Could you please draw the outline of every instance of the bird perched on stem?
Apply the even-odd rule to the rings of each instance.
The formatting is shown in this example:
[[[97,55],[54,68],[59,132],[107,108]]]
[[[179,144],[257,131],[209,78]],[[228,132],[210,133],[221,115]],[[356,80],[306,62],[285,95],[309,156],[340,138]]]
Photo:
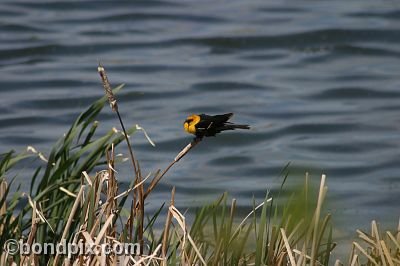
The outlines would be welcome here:
[[[227,121],[233,116],[233,113],[225,113],[227,114],[216,115],[212,116],[212,115],[201,114],[199,115],[195,114],[191,115],[186,119],[184,123],[184,127],[185,131],[196,136],[196,138],[200,138],[212,136],[215,136],[216,134],[226,130],[243,129],[250,129],[249,125],[241,125],[232,123]]]

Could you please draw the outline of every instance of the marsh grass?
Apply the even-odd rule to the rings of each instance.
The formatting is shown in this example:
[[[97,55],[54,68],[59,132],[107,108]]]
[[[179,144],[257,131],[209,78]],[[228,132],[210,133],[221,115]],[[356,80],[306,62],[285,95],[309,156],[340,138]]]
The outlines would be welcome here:
[[[266,192],[263,202],[253,201],[245,216],[238,210],[237,201],[224,194],[214,202],[198,209],[191,224],[187,223],[185,215],[175,206],[175,187],[171,192],[168,206],[163,205],[153,213],[146,211],[145,206],[151,193],[172,167],[194,147],[200,143],[202,139],[194,139],[162,170],[158,170],[144,177],[128,136],[141,128],[137,126],[126,129],[118,110],[115,94],[122,86],[112,90],[104,69],[100,65],[99,72],[107,95],[94,103],[78,117],[69,130],[54,146],[47,157],[31,147],[26,152],[19,154],[11,152],[2,155],[0,163],[0,244],[2,248],[8,239],[22,239],[26,243],[84,243],[96,248],[97,252],[70,255],[60,254],[35,254],[13,255],[5,250],[1,250],[0,265],[216,265],[342,265],[340,261],[331,259],[331,252],[335,246],[330,214],[323,210],[327,191],[326,176],[322,176],[318,187],[313,187],[307,174],[304,184],[283,200],[285,177],[278,195]],[[359,239],[354,241],[347,265],[400,265],[400,237],[398,228],[392,232],[379,233],[377,224],[373,220],[370,234],[358,230]],[[42,165],[32,174],[30,192],[23,194],[18,186],[10,190],[15,181],[7,176],[13,168],[28,158],[36,158]],[[121,191],[117,177],[118,158],[115,153],[121,141],[127,141],[133,171],[129,187]],[[97,137],[96,131],[98,127],[96,117],[108,100],[117,115],[122,131],[112,129],[103,136]],[[140,247],[131,254],[107,253],[100,247],[105,244],[119,244],[138,243]],[[163,228],[155,228],[155,221],[165,218]],[[159,215],[165,207],[168,214],[164,217]]]

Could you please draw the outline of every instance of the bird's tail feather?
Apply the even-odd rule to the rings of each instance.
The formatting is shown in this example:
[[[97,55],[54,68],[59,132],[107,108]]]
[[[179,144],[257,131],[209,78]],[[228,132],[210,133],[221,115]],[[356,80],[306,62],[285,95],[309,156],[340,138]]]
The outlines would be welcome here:
[[[242,129],[250,129],[250,126],[248,125],[244,125],[232,124],[228,124],[230,125],[225,125],[220,129],[223,130],[227,130]]]
[[[236,128],[243,129],[250,129],[250,126],[248,125],[238,125],[234,124],[233,126]]]

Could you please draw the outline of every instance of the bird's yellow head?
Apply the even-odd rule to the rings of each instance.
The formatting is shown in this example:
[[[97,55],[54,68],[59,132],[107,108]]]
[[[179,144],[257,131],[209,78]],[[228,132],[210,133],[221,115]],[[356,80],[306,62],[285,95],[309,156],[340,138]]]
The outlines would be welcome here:
[[[193,114],[193,115],[188,116],[184,123],[184,130],[189,133],[192,134],[196,134],[196,129],[195,125],[200,122],[200,116],[198,115]]]

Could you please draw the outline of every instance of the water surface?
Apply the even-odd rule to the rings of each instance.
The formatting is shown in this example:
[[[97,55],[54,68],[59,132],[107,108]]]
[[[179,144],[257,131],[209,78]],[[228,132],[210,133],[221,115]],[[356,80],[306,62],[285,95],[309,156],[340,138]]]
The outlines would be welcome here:
[[[183,209],[201,205],[227,191],[238,200],[241,207],[250,209],[252,196],[261,201],[266,191],[280,186],[279,172],[291,161],[288,183],[301,181],[306,170],[317,183],[322,173],[328,174],[329,206],[343,237],[353,237],[355,228],[368,228],[370,221],[376,219],[393,228],[399,216],[400,130],[400,3],[393,1],[246,1],[232,0],[228,1],[120,1],[116,2],[90,1],[81,2],[59,1],[1,1],[0,6],[0,143],[3,152],[13,149],[21,151],[30,144],[47,154],[52,144],[66,131],[76,116],[104,93],[96,70],[99,59],[103,63],[113,84],[127,83],[119,95],[120,111],[128,125],[141,124],[157,144],[155,148],[148,145],[140,133],[134,136],[133,142],[145,173],[167,165],[177,152],[192,139],[182,131],[182,123],[188,114],[235,112],[234,122],[251,124],[251,131],[232,132],[204,141],[170,171],[151,198],[150,210],[168,199],[171,186],[177,186],[177,206]],[[119,123],[109,109],[105,107],[100,118],[100,131],[105,132]],[[118,165],[120,181],[128,183],[131,177],[129,164]],[[19,176],[19,180],[27,180],[28,176]]]

